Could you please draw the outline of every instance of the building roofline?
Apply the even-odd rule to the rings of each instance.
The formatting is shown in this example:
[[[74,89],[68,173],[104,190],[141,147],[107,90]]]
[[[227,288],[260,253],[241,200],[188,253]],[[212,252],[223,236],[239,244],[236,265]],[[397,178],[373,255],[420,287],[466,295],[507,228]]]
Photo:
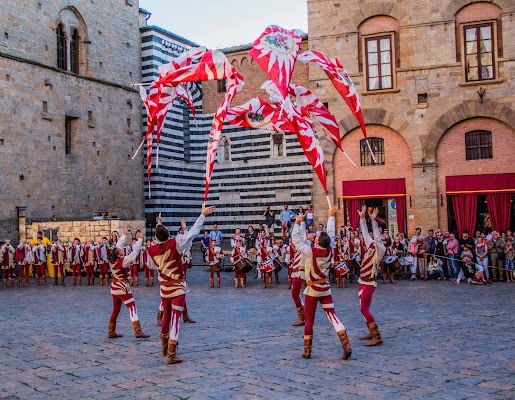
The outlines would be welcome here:
[[[140,32],[152,31],[153,30],[157,31],[167,36],[184,44],[194,47],[199,47],[200,45],[185,38],[179,35],[162,28],[154,25],[148,25],[146,26],[140,27]]]

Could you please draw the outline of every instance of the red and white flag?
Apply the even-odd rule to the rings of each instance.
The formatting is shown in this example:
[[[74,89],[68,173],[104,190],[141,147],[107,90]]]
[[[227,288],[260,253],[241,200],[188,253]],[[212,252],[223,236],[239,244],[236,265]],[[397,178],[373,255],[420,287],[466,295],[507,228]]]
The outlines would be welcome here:
[[[194,118],[195,118],[195,115],[196,111],[193,103],[193,99],[191,93],[187,88],[185,83],[181,83],[176,89],[176,96],[182,98],[187,104],[191,111]]]
[[[256,97],[244,104],[230,109],[227,111],[226,122],[236,126],[273,131],[292,133],[294,129],[290,121],[289,121],[281,115],[278,109],[259,97]]]
[[[255,40],[249,54],[260,66],[268,75],[275,84],[284,99],[288,96],[288,91],[294,66],[302,40],[303,32],[299,30],[293,30],[289,31],[276,25],[271,25]]]

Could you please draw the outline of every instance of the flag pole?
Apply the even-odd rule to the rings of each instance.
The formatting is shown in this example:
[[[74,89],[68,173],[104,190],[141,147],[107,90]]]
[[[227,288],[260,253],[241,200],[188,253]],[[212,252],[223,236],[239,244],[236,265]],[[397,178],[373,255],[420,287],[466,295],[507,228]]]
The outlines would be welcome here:
[[[329,209],[333,208],[331,207],[331,203],[328,195],[326,195],[326,198],[328,203]]]
[[[344,154],[350,162],[356,169],[357,167],[357,165],[355,163],[345,151],[343,151]]]
[[[133,83],[129,85],[133,87],[136,86],[149,86],[153,84],[151,83]]]
[[[376,163],[377,163],[376,157],[375,156],[373,152],[367,137],[366,142],[367,144],[373,160],[375,164]]]

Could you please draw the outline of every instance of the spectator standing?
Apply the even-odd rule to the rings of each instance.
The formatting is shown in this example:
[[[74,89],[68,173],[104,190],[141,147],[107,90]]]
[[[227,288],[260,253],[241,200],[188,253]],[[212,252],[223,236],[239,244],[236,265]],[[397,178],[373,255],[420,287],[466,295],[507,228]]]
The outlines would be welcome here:
[[[428,245],[428,254],[431,255],[435,254],[436,240],[435,236],[434,235],[434,231],[433,229],[429,229],[428,232],[428,236],[424,238],[425,241]],[[428,256],[428,262],[430,261],[430,257],[432,256]]]
[[[476,238],[477,243],[475,249],[475,253],[477,258],[477,262],[481,267],[482,265],[487,280],[489,280],[489,276],[488,261],[489,261],[488,254],[488,247],[481,236],[480,236]]]
[[[294,212],[288,209],[288,205],[286,204],[285,204],[283,209],[280,214],[280,219],[282,230],[282,232],[281,237],[284,238],[287,230],[290,230],[292,219],[294,220],[296,217]]]
[[[415,243],[417,242],[419,237],[422,237],[420,238],[424,239],[424,236],[421,235],[421,228],[416,228],[416,234],[411,237],[410,242],[411,243]]]
[[[441,232],[437,232],[436,237],[434,254],[442,261],[442,268],[444,272],[444,277],[445,277],[449,278],[452,274],[449,270],[449,265],[448,265],[446,257],[447,253],[446,249],[446,245],[443,234]]]
[[[428,244],[424,239],[422,235],[420,235],[417,240],[417,260],[418,268],[420,273],[424,278],[425,280],[426,276],[427,254],[428,254],[429,248]],[[413,274],[412,277],[413,279]]]
[[[208,231],[204,231],[204,235],[201,239],[201,248],[203,256],[204,262],[204,264],[207,264],[207,258],[206,253],[209,247],[210,239]]]
[[[452,270],[453,275],[453,279],[456,280],[458,276],[459,270],[457,264],[456,258],[459,252],[459,243],[457,239],[455,237],[454,233],[450,233],[449,235],[449,239],[446,246],[449,260]]]
[[[506,268],[507,282],[515,282],[514,279],[513,275],[514,267],[514,255],[513,240],[511,236],[507,236],[506,245],[507,243],[505,252],[506,262],[505,261]]]
[[[504,264],[506,245],[505,241],[500,238],[498,231],[491,231],[492,237],[488,242],[488,247],[491,261],[492,269],[492,280],[499,281],[503,281],[503,274]]]
[[[308,205],[307,207],[305,223],[306,225],[306,227],[312,226],[314,222],[314,210],[313,210],[311,205]]]
[[[325,232],[324,226],[323,224],[319,224],[318,230],[316,231],[316,235],[318,235],[323,232]]]
[[[222,232],[219,230],[217,224],[214,224],[213,229],[210,233],[209,237],[210,235],[211,240],[215,241],[215,246],[217,247],[221,247],[223,236]]]
[[[459,242],[460,248],[462,252],[470,251],[472,254],[472,259],[475,259],[473,258],[474,250],[475,246],[474,241],[470,236],[468,230],[464,230],[462,236],[463,237],[459,239]]]
[[[265,228],[267,236],[273,236],[274,227],[275,219],[275,215],[274,211],[271,210],[270,206],[267,206],[264,213],[263,212],[263,216],[265,220]]]

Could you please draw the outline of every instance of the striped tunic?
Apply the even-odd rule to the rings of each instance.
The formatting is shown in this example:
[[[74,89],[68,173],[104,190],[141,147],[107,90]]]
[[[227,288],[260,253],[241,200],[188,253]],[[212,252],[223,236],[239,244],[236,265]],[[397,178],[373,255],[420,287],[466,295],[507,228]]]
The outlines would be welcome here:
[[[111,284],[111,295],[123,295],[132,293],[129,282],[130,276],[130,265],[139,253],[142,243],[142,239],[139,239],[134,246],[135,251],[127,256],[121,257],[113,263],[109,263],[110,268],[113,280]],[[123,250],[126,239],[126,235],[122,235],[115,246]],[[122,282],[117,282],[114,280],[119,280]]]
[[[182,260],[182,253],[186,251],[190,251],[194,238],[200,233],[205,217],[200,215],[191,229],[183,234],[181,234],[164,242],[159,242],[148,248],[149,262],[149,268],[158,270],[158,278],[160,282],[160,293],[162,298],[171,298],[186,294],[190,291],[185,279],[185,272]]]
[[[301,230],[305,231],[302,225],[295,224],[292,237],[293,243],[304,259],[305,279],[308,285],[303,294],[314,297],[323,297],[331,294],[330,284],[328,278],[329,269],[332,261],[332,255],[333,251],[330,245],[327,249],[309,244],[302,240],[302,235]],[[327,233],[331,239],[331,244],[334,244],[335,234],[335,216],[328,218],[327,227]],[[313,285],[308,284],[315,281],[323,281]]]
[[[372,221],[372,225],[374,241],[370,236],[365,219],[360,219],[360,229],[363,234],[366,250],[362,260],[358,282],[360,284],[377,286],[376,280],[376,273],[380,263],[386,251],[385,247],[381,240],[381,236],[378,229],[378,225],[376,221]]]

